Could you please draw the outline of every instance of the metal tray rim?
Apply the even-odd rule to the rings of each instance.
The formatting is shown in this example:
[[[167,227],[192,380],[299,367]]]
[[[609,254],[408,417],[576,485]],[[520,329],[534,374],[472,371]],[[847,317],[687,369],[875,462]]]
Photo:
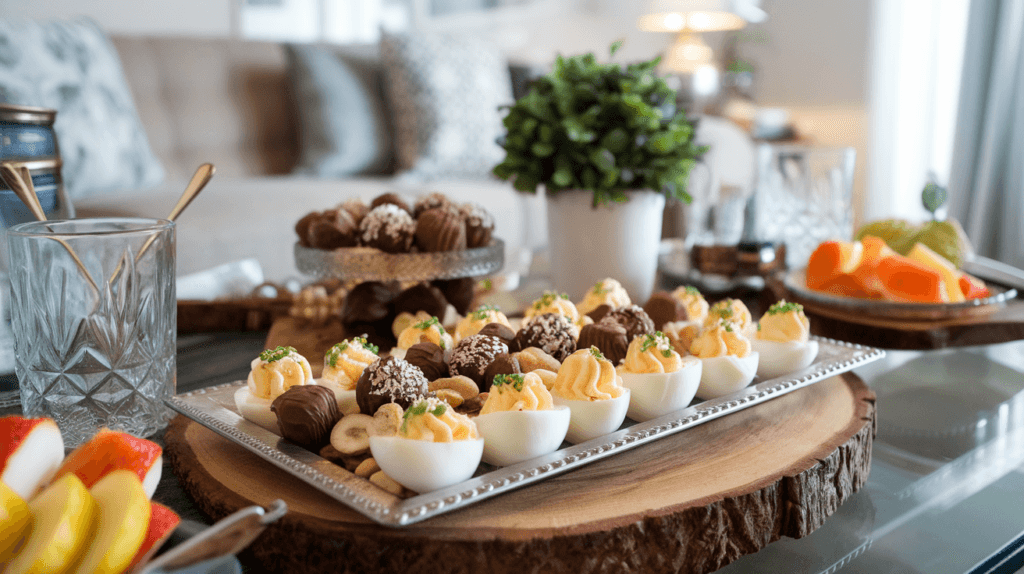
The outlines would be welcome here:
[[[174,410],[240,445],[378,523],[389,526],[406,526],[490,497],[564,472],[758,404],[882,358],[885,350],[821,337],[811,337],[820,343],[840,348],[845,353],[835,360],[813,364],[795,377],[782,377],[762,382],[727,396],[709,400],[643,423],[638,423],[609,434],[515,465],[503,467],[447,488],[403,500],[380,491],[381,496],[388,504],[359,493],[345,484],[347,477],[364,482],[340,467],[275,435],[218,405],[205,405],[202,396],[214,391],[243,384],[242,380],[206,388],[169,398],[166,403]]]

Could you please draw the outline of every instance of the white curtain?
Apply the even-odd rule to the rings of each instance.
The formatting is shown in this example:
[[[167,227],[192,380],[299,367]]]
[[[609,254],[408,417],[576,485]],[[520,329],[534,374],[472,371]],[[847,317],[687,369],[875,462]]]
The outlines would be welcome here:
[[[950,216],[960,220],[978,253],[1018,267],[1024,267],[1024,0],[973,0],[970,9],[952,168],[950,176]]]

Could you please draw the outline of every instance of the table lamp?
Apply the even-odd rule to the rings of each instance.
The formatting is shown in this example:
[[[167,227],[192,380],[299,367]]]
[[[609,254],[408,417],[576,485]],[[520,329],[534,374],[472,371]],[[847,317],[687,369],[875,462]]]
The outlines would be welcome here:
[[[711,48],[704,43],[700,35],[704,32],[735,30],[743,28],[748,22],[761,22],[768,16],[759,6],[761,0],[647,0],[644,12],[637,24],[640,30],[652,32],[677,32],[676,41],[667,51],[662,64],[663,70],[667,72],[693,74],[711,64],[713,53]]]

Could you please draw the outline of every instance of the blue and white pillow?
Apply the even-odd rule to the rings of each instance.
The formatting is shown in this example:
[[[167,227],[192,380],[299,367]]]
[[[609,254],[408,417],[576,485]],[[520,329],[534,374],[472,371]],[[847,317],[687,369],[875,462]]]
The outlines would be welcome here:
[[[56,109],[58,113],[54,125],[63,162],[63,177],[67,191],[72,198],[102,192],[151,186],[162,182],[164,170],[152,151],[140,121],[116,51],[106,34],[90,21],[58,22],[42,22],[0,19],[0,102]]]

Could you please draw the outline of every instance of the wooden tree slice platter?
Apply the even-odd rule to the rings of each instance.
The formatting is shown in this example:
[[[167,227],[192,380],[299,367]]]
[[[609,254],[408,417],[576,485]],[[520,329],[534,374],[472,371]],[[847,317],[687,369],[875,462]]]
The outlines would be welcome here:
[[[290,512],[252,544],[251,551],[267,570],[282,572],[645,572],[711,572],[784,536],[799,538],[812,532],[868,479],[875,428],[874,393],[856,376],[849,372],[753,407],[538,483],[400,530],[378,525],[182,415],[173,420],[166,433],[166,451],[181,483],[202,510],[216,520],[252,503],[266,506],[279,497],[287,502]]]

